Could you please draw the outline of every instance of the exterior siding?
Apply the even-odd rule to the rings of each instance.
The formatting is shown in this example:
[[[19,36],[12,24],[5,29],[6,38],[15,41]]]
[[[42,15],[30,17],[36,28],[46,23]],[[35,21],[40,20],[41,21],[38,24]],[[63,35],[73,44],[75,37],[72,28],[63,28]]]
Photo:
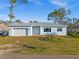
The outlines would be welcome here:
[[[13,32],[11,28],[7,29],[9,30],[8,33],[9,31],[9,36],[12,36],[12,32]]]
[[[57,32],[57,36],[58,35],[66,36],[67,34],[67,29],[66,28],[62,28],[62,32]]]
[[[40,30],[40,35],[45,35],[50,34],[61,35],[66,36],[67,35],[67,31],[66,28],[62,28],[62,32],[58,32],[57,29],[58,28],[48,27],[41,27]],[[44,32],[44,28],[51,28],[51,32]]]

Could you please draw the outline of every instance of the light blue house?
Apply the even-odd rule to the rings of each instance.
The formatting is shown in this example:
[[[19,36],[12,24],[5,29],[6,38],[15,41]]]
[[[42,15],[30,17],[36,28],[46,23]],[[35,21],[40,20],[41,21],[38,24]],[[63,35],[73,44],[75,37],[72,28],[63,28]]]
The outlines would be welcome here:
[[[67,25],[63,25],[50,23],[46,22],[29,22],[27,23],[15,23],[9,24],[8,29],[9,27],[9,36],[27,36],[40,35],[54,35],[52,34],[65,36],[67,35]]]

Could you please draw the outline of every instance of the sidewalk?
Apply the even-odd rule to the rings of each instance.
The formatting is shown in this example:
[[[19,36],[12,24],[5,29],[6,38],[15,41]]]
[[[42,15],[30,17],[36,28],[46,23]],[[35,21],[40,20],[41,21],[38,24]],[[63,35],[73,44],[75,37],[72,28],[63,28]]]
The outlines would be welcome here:
[[[3,54],[5,55],[0,55],[0,59],[79,59],[79,56],[77,55],[57,55],[53,56],[41,55],[22,55],[10,54]]]

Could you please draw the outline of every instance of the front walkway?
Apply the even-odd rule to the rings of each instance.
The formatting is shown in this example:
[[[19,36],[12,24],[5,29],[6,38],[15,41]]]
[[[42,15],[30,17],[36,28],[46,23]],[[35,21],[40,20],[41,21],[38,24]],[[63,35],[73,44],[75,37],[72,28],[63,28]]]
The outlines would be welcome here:
[[[49,56],[43,55],[45,56],[41,55],[42,56],[38,55],[22,55],[10,54],[1,54],[0,57],[0,59],[79,59],[79,56],[77,55],[69,55],[71,56],[67,55],[63,55],[53,56]]]

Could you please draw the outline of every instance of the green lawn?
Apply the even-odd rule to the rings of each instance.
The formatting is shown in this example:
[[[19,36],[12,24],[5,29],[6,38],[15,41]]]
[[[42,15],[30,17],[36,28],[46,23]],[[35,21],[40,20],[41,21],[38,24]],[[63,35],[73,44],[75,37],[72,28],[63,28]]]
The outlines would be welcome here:
[[[3,44],[15,44],[21,46],[17,48],[21,49],[17,51],[13,51],[12,53],[28,54],[38,54],[41,55],[39,54],[44,55],[79,55],[79,38],[74,38],[67,36],[63,37],[61,36],[47,37],[44,38],[43,36],[39,36],[27,37],[10,37],[6,36],[4,37],[0,37],[0,42],[1,46]]]

